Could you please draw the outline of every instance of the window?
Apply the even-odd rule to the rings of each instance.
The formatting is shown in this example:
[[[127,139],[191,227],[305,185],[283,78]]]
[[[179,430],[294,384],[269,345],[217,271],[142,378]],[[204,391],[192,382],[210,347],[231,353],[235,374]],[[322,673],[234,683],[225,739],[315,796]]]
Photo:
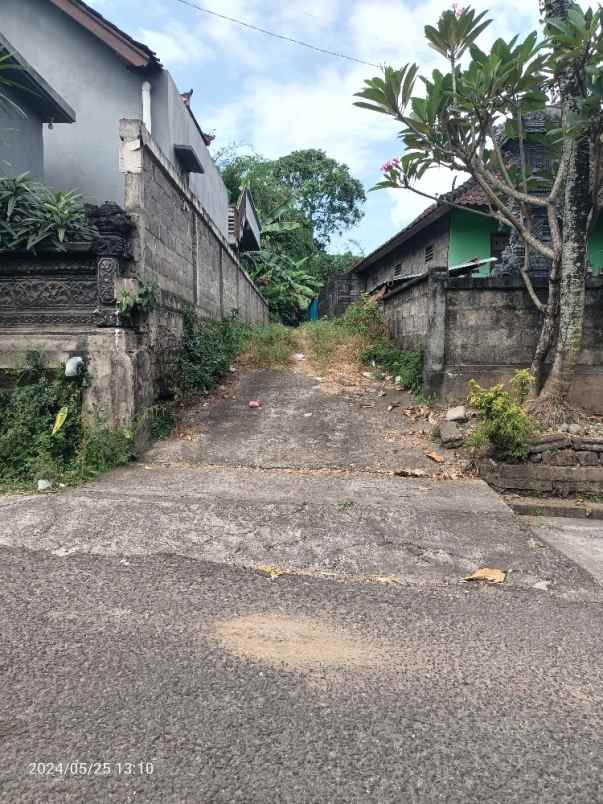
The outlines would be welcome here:
[[[401,263],[394,265],[393,274],[393,278],[396,279],[401,277],[402,275],[402,263]]]
[[[491,242],[491,257],[495,257],[499,262],[502,258],[502,254],[509,241],[509,233],[497,232],[492,234],[490,238]]]
[[[432,261],[434,256],[434,244],[430,244],[425,247],[425,263],[428,263]]]

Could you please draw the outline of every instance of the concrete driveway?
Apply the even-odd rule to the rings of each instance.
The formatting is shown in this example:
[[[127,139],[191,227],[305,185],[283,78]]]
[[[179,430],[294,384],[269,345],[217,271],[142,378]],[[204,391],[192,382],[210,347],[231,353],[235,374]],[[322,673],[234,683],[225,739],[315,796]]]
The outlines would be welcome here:
[[[445,464],[437,464],[424,454],[436,448],[424,435],[434,427],[425,418],[403,415],[405,398],[398,393],[382,396],[379,386],[333,395],[323,393],[318,381],[299,373],[259,371],[246,374],[206,408],[202,406],[188,414],[187,439],[173,439],[159,444],[142,461],[83,487],[58,494],[0,498],[0,545],[48,550],[54,554],[141,555],[168,553],[248,567],[267,564],[294,571],[335,574],[346,577],[393,576],[403,583],[426,586],[455,585],[474,570],[487,565],[507,572],[507,586],[546,588],[563,594],[588,596],[596,592],[593,578],[536,536],[481,479],[445,479],[458,466],[453,453],[446,453]],[[396,477],[394,470],[418,470],[427,477]],[[262,409],[249,409],[249,400],[261,399]],[[402,401],[399,408],[388,410],[394,401]]]

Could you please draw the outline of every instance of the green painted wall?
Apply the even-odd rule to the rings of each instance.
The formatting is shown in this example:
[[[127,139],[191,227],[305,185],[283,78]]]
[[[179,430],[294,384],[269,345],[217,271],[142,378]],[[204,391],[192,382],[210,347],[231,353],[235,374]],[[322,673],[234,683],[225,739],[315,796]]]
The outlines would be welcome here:
[[[487,219],[480,215],[467,211],[455,209],[451,214],[449,244],[448,261],[449,267],[465,263],[475,258],[484,259],[491,257],[491,246],[490,235],[499,231],[499,226],[496,221]],[[490,272],[489,268],[486,264],[478,271],[474,272],[472,276],[488,276]]]
[[[603,267],[603,216],[600,216],[596,224],[591,236],[588,248],[588,260],[593,269],[593,275],[599,275]]]
[[[491,256],[490,235],[498,231],[498,224],[483,217],[470,212],[456,209],[452,212],[450,223],[448,262],[449,267],[455,266],[471,260],[476,257],[483,259]],[[592,233],[588,248],[588,257],[594,276],[603,273],[603,215],[601,215]],[[489,276],[489,268],[485,266],[474,272],[472,276]]]

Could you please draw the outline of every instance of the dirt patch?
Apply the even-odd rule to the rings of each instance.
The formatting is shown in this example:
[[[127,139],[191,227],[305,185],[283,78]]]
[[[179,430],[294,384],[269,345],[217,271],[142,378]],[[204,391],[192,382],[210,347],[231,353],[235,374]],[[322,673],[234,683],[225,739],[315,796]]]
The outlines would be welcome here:
[[[277,667],[284,665],[299,670],[350,668],[361,669],[382,666],[384,662],[384,650],[373,643],[369,643],[327,624],[320,619],[259,614],[233,618],[219,623],[216,628],[217,636],[228,650],[238,656],[252,659]]]

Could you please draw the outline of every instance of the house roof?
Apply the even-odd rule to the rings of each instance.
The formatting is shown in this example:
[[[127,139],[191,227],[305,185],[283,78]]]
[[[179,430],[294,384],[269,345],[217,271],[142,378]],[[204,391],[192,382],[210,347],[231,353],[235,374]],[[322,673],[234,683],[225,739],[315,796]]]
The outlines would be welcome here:
[[[399,232],[357,263],[352,269],[353,272],[362,272],[368,269],[380,259],[393,251],[427,227],[449,214],[452,208],[448,202],[469,208],[483,208],[488,206],[486,199],[482,191],[473,179],[469,179],[459,187],[447,193],[440,196],[438,201],[425,209],[409,224]]]
[[[135,40],[123,31],[81,0],[48,0],[54,5],[107,45],[123,60],[131,67],[144,69],[149,68],[160,67],[161,65],[154,51],[142,43]]]
[[[14,76],[12,70],[8,71],[8,78],[18,84],[10,90],[19,98],[19,102],[24,105],[35,109],[38,116],[42,122],[51,123],[75,123],[76,116],[74,111],[69,105],[25,59],[4,36],[0,35],[0,55],[8,56],[7,63],[14,66]]]

